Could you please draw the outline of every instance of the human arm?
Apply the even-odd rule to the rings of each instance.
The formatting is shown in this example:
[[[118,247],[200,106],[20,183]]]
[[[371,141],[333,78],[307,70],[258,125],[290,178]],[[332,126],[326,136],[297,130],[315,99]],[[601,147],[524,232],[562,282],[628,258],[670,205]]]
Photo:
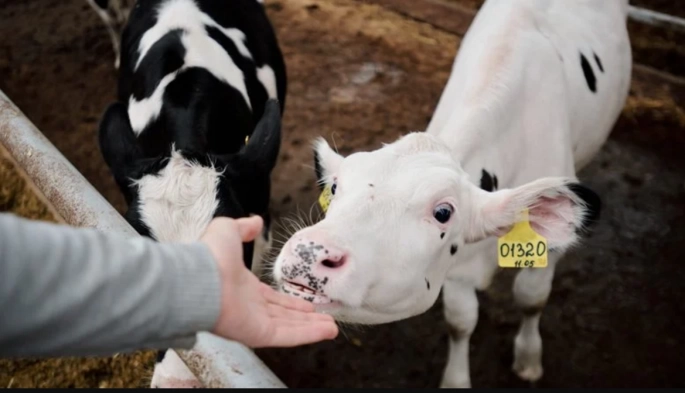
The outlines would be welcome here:
[[[142,237],[130,239],[94,230],[26,220],[10,214],[1,214],[0,222],[0,356],[79,356],[108,354],[147,347],[160,349],[170,347],[187,348],[193,345],[196,331],[211,330],[219,314],[221,290],[216,262],[205,244],[161,244]]]
[[[0,223],[0,356],[96,356],[141,349],[191,348],[197,331],[212,331],[229,338],[242,336],[233,330],[216,329],[227,316],[227,309],[243,299],[226,299],[228,277],[223,266],[235,253],[227,249],[229,255],[212,255],[212,242],[223,242],[223,238],[212,238],[213,230],[206,234],[210,239],[190,244],[161,244],[142,237],[129,239],[93,230],[25,220],[9,214],[1,214]],[[326,333],[311,334],[299,342],[313,342],[330,336],[330,326],[325,326]],[[309,309],[301,303],[293,303],[307,312],[292,317],[304,319],[319,319],[327,316],[312,316]]]

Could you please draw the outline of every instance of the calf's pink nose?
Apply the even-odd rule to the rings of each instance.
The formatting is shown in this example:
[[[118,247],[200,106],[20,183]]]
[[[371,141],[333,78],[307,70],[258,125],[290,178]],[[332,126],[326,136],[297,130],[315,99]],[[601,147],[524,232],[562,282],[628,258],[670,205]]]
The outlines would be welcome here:
[[[314,267],[322,266],[329,269],[336,269],[342,267],[346,261],[346,254],[341,250],[333,246],[321,236],[312,233],[296,239],[292,244],[291,252],[296,259],[301,263]]]

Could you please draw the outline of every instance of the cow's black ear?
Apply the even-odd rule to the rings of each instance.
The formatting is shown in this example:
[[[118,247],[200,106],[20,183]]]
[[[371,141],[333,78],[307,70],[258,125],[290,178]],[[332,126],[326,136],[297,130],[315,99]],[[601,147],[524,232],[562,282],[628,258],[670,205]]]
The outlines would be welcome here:
[[[586,185],[581,183],[573,183],[569,185],[569,189],[578,196],[578,197],[582,202],[585,213],[582,220],[582,230],[589,231],[596,225],[600,218],[602,207],[602,201],[600,196],[596,192]]]
[[[260,120],[242,152],[242,156],[251,162],[257,163],[262,167],[269,172],[273,169],[276,164],[280,149],[281,141],[281,114],[279,102],[275,99],[269,99],[266,103],[263,115]]]
[[[106,110],[99,125],[98,140],[100,150],[106,163],[115,177],[119,180],[126,176],[128,172],[132,170],[137,162],[143,158],[143,154],[135,134],[132,129],[126,108],[122,103],[117,102],[110,105]]]

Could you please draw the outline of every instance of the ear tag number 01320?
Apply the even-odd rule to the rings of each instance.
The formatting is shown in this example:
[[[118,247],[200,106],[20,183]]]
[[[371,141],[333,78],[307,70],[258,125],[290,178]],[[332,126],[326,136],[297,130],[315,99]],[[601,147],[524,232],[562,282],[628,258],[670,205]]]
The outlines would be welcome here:
[[[331,185],[327,185],[321,193],[318,201],[324,213],[326,213],[330,204],[332,196],[332,194],[331,190],[332,186]]]
[[[530,225],[529,219],[528,210],[524,210],[521,221],[517,222],[511,230],[506,234],[498,239],[498,266],[505,268],[543,268],[547,266],[548,255],[547,240],[534,231]]]

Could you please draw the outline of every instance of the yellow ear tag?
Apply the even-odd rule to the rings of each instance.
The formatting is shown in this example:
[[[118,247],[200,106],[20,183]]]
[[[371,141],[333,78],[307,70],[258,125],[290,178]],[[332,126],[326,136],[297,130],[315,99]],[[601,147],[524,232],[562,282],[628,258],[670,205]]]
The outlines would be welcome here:
[[[245,145],[247,145],[249,140],[249,135],[245,137]]]
[[[545,238],[536,233],[532,228],[529,221],[528,210],[526,209],[523,213],[522,220],[515,224],[511,231],[498,239],[498,266],[505,268],[542,268],[547,266],[548,254],[547,242]]]
[[[332,195],[331,190],[332,185],[327,185],[322,192],[319,197],[318,201],[324,213],[326,213],[330,204]]]

